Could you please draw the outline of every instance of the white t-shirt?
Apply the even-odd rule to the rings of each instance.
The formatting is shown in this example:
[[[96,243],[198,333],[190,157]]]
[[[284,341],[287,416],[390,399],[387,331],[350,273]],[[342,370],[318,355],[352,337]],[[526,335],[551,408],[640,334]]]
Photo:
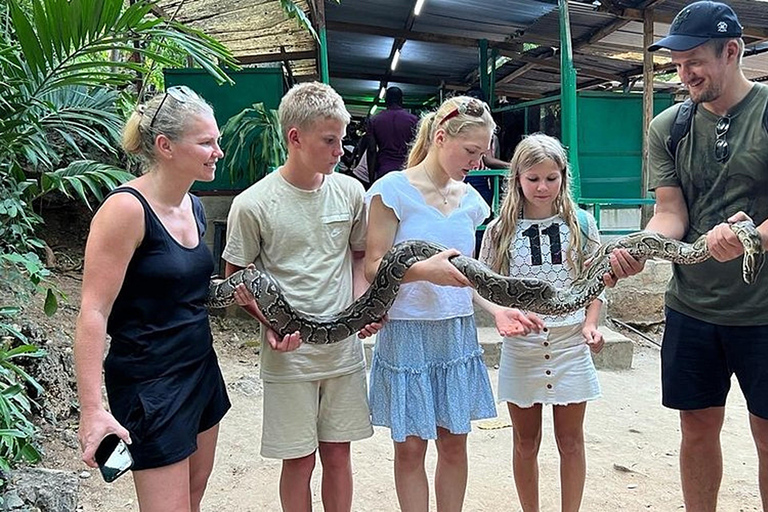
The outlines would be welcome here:
[[[508,275],[517,278],[532,278],[544,281],[558,288],[569,289],[573,283],[575,274],[577,275],[567,257],[570,246],[570,228],[561,216],[556,215],[545,219],[520,219],[517,224],[514,244],[510,249],[510,266]],[[548,327],[552,327],[579,324],[585,321],[585,308],[561,315],[539,315]],[[589,240],[586,249],[589,254],[599,245],[599,231],[593,217],[587,214]],[[484,249],[482,259],[487,260],[491,258]],[[486,229],[491,230],[498,220],[494,220]],[[604,294],[599,297],[605,302]]]
[[[331,314],[341,311],[353,302],[352,251],[364,251],[366,230],[363,186],[354,178],[336,173],[327,176],[319,189],[310,191],[300,189],[287,182],[278,169],[244,191],[234,199],[228,218],[227,241],[222,257],[234,265],[245,267],[252,262],[276,279],[289,303],[295,308],[309,314]],[[361,342],[355,336],[337,343],[326,345],[303,344],[296,350],[288,353],[275,351],[266,343],[262,328],[261,376],[264,380],[276,382],[317,380],[351,373],[365,367]]]
[[[366,204],[375,196],[380,196],[384,205],[393,210],[399,221],[394,244],[407,240],[420,240],[438,243],[458,250],[464,255],[472,257],[474,252],[476,229],[490,213],[490,209],[481,196],[473,187],[465,184],[465,191],[459,205],[448,216],[426,203],[420,191],[412,185],[403,171],[389,172],[376,182],[366,194]],[[391,320],[439,320],[470,315],[474,312],[472,302],[473,292],[472,288],[440,286],[424,281],[402,284],[396,299],[388,314]]]

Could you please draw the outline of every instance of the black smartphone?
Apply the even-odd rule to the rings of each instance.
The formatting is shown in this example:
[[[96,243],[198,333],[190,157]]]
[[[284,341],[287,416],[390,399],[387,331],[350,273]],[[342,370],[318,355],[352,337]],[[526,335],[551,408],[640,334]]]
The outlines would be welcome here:
[[[125,442],[115,434],[110,434],[103,439],[97,449],[94,457],[98,465],[103,478],[107,482],[112,482],[131,468],[133,464],[133,460]]]

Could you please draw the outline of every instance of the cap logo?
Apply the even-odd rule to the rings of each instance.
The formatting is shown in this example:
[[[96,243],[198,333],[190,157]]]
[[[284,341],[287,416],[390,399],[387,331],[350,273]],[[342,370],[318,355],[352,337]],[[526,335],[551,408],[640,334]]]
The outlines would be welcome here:
[[[727,24],[725,21],[719,21],[717,25],[717,31],[720,33],[726,33],[728,29],[728,25]]]
[[[678,29],[681,24],[688,18],[691,12],[691,9],[685,9],[678,14],[673,21],[672,28],[674,30]]]

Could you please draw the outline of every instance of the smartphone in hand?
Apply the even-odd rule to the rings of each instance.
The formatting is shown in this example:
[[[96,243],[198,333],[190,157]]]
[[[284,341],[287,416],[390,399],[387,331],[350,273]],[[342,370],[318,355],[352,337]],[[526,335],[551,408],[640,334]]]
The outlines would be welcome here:
[[[133,460],[128,449],[126,443],[115,434],[110,434],[103,439],[96,451],[94,458],[97,463],[103,478],[107,482],[112,482],[131,468],[133,464]]]

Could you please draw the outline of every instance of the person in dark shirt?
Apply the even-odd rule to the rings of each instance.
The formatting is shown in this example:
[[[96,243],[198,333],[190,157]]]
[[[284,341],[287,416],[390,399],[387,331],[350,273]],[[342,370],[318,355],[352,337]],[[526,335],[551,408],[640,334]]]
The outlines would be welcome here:
[[[403,108],[403,93],[400,88],[393,86],[387,89],[385,97],[386,110],[371,118],[368,129],[369,143],[367,156],[369,173],[373,173],[372,182],[391,171],[404,169],[409,146],[413,139],[419,118]]]
[[[79,438],[84,463],[96,468],[94,455],[102,439],[113,433],[128,443],[133,460],[133,478],[141,512],[198,511],[213,465],[219,422],[231,405],[213,347],[206,300],[214,260],[204,241],[205,215],[201,202],[188,191],[195,181],[213,181],[217,162],[223,155],[218,143],[220,135],[211,107],[188,87],[177,86],[137,107],[122,132],[125,152],[139,156],[147,163],[147,173],[114,190],[103,202],[92,221],[86,247],[81,302],[74,345],[75,365],[80,406]],[[102,366],[110,410],[102,403]],[[107,334],[112,338],[104,361]]]

